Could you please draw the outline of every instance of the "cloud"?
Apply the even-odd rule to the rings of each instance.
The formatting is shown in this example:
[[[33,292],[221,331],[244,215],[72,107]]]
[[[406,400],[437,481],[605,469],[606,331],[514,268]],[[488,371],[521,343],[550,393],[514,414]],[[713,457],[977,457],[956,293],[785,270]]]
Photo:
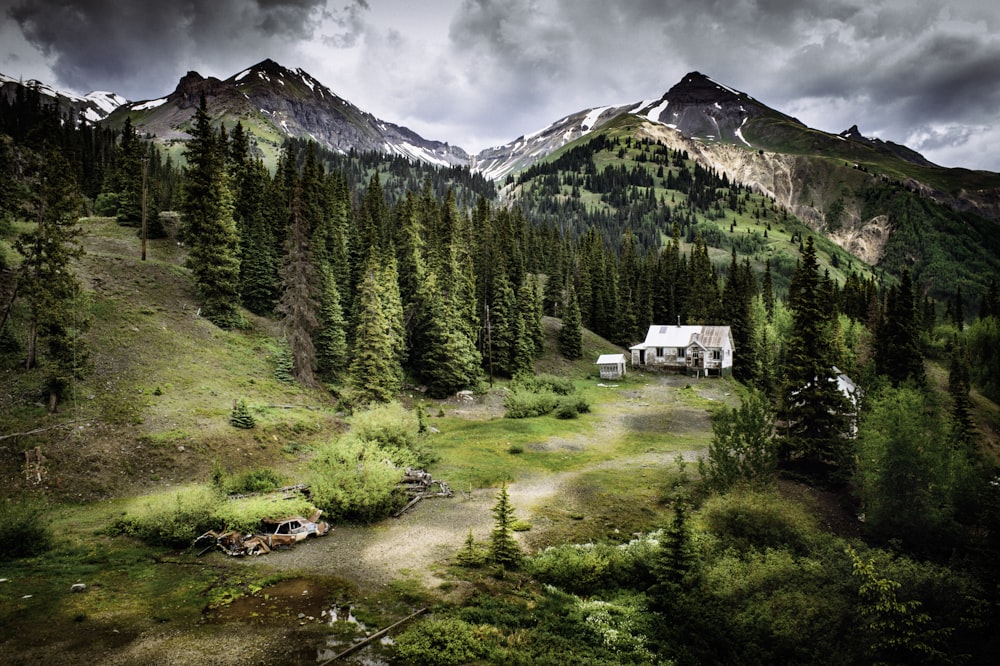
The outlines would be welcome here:
[[[979,129],[1000,126],[1000,13],[989,0],[708,0],[440,0],[418,3],[408,0],[181,0],[144,3],[113,0],[0,0],[11,20],[0,27],[0,37],[18,26],[63,86],[81,93],[99,86],[138,100],[163,95],[189,68],[222,78],[267,57],[290,67],[301,66],[349,100],[387,120],[409,126],[429,138],[448,140],[471,151],[505,142],[581,109],[656,98],[694,69],[822,130],[838,132],[856,123],[865,134],[903,143],[911,137],[940,136],[942,141],[963,141],[975,166],[1000,169],[1000,158],[975,149],[977,141],[992,137]],[[942,154],[945,148],[929,138],[925,149]],[[17,62],[13,53],[1,55],[6,63]]]
[[[324,0],[178,0],[171,2],[121,2],[117,0],[86,0],[68,3],[57,0],[21,0],[10,5],[6,14],[19,25],[26,39],[51,59],[52,70],[59,80],[55,83],[77,90],[87,90],[97,87],[114,90],[135,99],[162,94],[164,81],[177,81],[179,73],[191,69],[206,69],[205,74],[225,76],[266,57],[279,58],[294,51],[294,43],[313,38],[313,28],[325,5]]]

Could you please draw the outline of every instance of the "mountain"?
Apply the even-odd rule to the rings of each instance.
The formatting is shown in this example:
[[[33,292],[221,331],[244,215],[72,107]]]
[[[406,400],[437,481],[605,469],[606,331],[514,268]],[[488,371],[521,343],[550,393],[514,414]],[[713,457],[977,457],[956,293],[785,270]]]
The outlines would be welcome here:
[[[186,138],[190,120],[203,93],[210,115],[230,125],[239,120],[254,138],[264,158],[273,159],[287,137],[309,138],[336,152],[373,151],[399,155],[441,166],[466,165],[471,159],[462,149],[443,142],[426,140],[407,128],[379,119],[340,97],[301,69],[289,70],[269,58],[222,81],[213,77],[206,78],[195,72],[190,72],[181,79],[173,92],[163,98],[129,103],[117,109],[106,121],[117,126],[128,116],[137,130],[169,145]]]
[[[97,122],[104,119],[113,111],[122,105],[128,103],[126,99],[112,92],[95,91],[82,96],[67,92],[58,90],[36,80],[21,81],[7,76],[0,73],[0,98],[10,101],[21,91],[31,91],[54,101],[60,113],[65,115],[71,113],[90,122]]]

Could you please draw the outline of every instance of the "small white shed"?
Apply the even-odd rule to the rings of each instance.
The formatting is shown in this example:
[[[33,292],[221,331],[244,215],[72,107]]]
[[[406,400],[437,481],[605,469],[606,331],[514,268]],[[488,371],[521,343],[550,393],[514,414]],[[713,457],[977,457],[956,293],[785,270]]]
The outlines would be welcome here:
[[[619,379],[626,374],[626,363],[625,354],[604,354],[599,357],[596,363],[599,368],[601,379]]]

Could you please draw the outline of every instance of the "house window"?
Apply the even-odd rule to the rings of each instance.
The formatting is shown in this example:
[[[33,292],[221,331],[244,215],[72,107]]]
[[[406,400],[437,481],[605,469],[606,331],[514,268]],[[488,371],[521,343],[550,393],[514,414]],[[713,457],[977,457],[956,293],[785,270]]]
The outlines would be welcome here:
[[[677,354],[678,358],[684,358],[686,354],[686,348],[681,347],[677,349]]]
[[[664,350],[661,346],[656,349],[656,354],[659,358],[664,356]]]
[[[713,350],[711,353],[711,358],[714,360],[720,360],[721,358],[721,351],[719,350]]]

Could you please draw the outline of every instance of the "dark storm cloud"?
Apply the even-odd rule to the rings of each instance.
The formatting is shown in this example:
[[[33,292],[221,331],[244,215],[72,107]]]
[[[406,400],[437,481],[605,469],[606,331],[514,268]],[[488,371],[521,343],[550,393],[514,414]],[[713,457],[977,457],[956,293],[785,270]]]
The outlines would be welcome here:
[[[181,73],[189,69],[208,68],[203,74],[229,75],[241,68],[268,57],[277,57],[293,48],[295,42],[312,36],[314,22],[321,16],[325,0],[181,0],[170,2],[122,2],[118,0],[87,0],[71,3],[58,0],[26,0],[7,4],[7,15],[20,26],[26,38],[51,58],[59,84],[79,90],[98,88],[110,89],[136,99],[168,93]]]
[[[613,3],[602,0],[465,0],[455,16],[450,32],[457,60],[463,57],[512,104],[550,105],[561,99],[563,113],[603,103],[623,103],[660,95],[690,70],[699,70],[715,80],[737,88],[822,130],[839,131],[855,124],[893,141],[925,140],[928,150],[949,139],[974,141],[977,129],[1000,125],[1000,24],[990,1],[957,0],[947,3],[917,0],[641,0]],[[588,101],[579,97],[579,90],[589,91]],[[503,115],[496,104],[492,113],[499,119]],[[525,108],[515,115],[530,115]]]
[[[346,5],[340,9],[327,12],[326,16],[339,31],[332,34],[323,34],[322,39],[324,44],[336,48],[353,48],[365,30],[364,14],[370,10],[370,6],[366,0],[356,0],[356,2]]]

